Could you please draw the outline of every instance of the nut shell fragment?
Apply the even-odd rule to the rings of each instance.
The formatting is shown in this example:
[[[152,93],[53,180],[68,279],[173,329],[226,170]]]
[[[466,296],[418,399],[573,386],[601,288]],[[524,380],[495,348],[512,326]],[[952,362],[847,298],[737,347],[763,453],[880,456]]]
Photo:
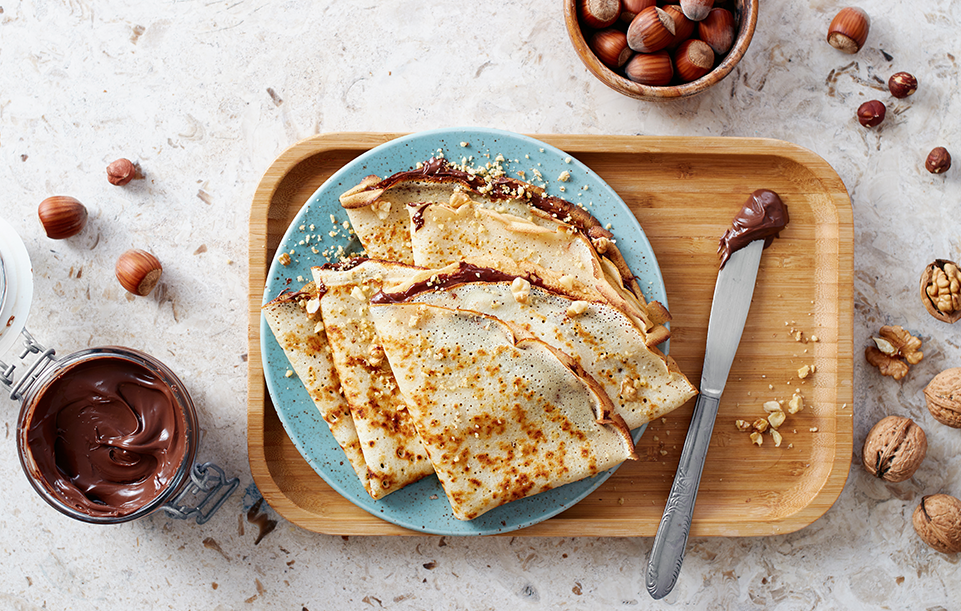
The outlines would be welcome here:
[[[922,540],[934,549],[940,552],[950,554],[961,552],[961,500],[946,494],[936,494],[923,497],[912,518],[913,525],[915,530]]]
[[[922,274],[920,282],[920,295],[925,308],[933,317],[944,322],[953,323],[961,319],[961,271],[956,263],[942,259],[937,259],[926,267]]]
[[[913,475],[925,458],[927,447],[926,435],[922,429],[910,419],[897,416],[888,416],[879,421],[867,435],[862,453],[862,461],[866,470],[873,475],[889,482],[903,482]]]
[[[928,408],[933,417],[943,424],[955,428],[961,428],[961,368],[953,368],[943,371],[933,378],[924,390],[924,395],[926,399]]]

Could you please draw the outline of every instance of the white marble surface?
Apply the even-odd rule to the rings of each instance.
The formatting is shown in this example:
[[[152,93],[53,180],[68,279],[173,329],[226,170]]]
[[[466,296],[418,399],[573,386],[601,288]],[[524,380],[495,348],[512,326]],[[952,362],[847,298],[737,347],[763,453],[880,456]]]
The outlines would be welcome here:
[[[241,489],[206,526],[173,521],[161,515],[116,527],[93,527],[65,519],[44,504],[22,475],[15,449],[16,405],[4,398],[0,468],[6,511],[0,514],[0,609],[246,609],[499,609],[686,608],[709,609],[957,609],[961,604],[958,558],[933,552],[914,535],[909,518],[921,495],[942,491],[961,496],[961,433],[933,421],[919,391],[942,368],[961,365],[961,326],[952,327],[928,317],[915,294],[921,268],[935,258],[961,259],[961,93],[959,87],[961,4],[950,0],[862,2],[874,20],[866,48],[853,58],[825,44],[826,25],[844,2],[837,0],[762,0],[757,34],[741,66],[714,90],[690,101],[654,105],[625,98],[597,82],[580,63],[568,42],[560,2],[472,3],[348,0],[334,2],[274,1],[0,0],[0,213],[24,238],[36,275],[35,305],[27,326],[41,340],[65,353],[88,346],[123,343],[157,355],[187,380],[205,427],[201,459],[214,460],[241,479]],[[852,198],[856,228],[855,334],[855,449],[875,420],[890,413],[913,416],[928,433],[929,456],[913,480],[883,486],[855,463],[840,499],[822,519],[794,534],[763,538],[693,539],[678,587],[665,601],[654,603],[643,588],[643,570],[652,539],[428,538],[336,538],[304,531],[264,508],[278,526],[255,545],[259,529],[245,515],[258,496],[245,453],[246,237],[249,204],[263,171],[284,148],[307,136],[326,131],[410,131],[456,125],[488,126],[529,133],[767,136],[795,142],[823,156],[841,176]],[[863,362],[859,349],[883,323],[901,324],[922,335],[926,359],[901,383],[880,376]],[[129,246],[150,249],[165,263],[164,287],[147,299],[129,299],[113,278],[113,262]],[[73,194],[92,211],[86,233],[61,243],[47,240],[36,217],[37,203],[50,194]],[[858,104],[875,96],[890,101],[878,79],[908,69],[922,82],[917,95],[894,104],[882,128],[864,131],[853,118]],[[149,178],[119,189],[105,183],[103,167],[119,155],[140,161]],[[957,165],[944,177],[925,173],[922,159],[935,144],[956,148]]]

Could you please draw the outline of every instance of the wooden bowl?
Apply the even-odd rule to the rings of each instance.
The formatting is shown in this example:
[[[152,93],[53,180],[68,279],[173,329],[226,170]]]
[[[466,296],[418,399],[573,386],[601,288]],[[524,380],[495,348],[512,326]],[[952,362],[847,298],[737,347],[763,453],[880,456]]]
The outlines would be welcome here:
[[[733,0],[734,12],[738,25],[738,34],[731,49],[712,70],[704,76],[688,83],[680,83],[663,86],[651,86],[633,82],[620,73],[614,71],[601,62],[589,47],[587,38],[595,31],[579,22],[577,7],[577,0],[564,0],[565,21],[570,38],[577,53],[590,72],[602,82],[613,89],[625,95],[642,100],[660,101],[690,97],[701,93],[720,81],[729,74],[745,54],[754,34],[758,12],[758,0]]]

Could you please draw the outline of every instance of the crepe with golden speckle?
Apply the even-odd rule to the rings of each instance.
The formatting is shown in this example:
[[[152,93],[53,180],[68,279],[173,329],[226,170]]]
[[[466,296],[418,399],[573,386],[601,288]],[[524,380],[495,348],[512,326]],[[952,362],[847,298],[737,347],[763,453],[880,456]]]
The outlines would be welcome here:
[[[367,469],[357,433],[347,402],[342,393],[339,379],[332,360],[331,352],[319,313],[316,309],[310,315],[305,309],[306,303],[315,297],[315,285],[310,283],[297,293],[284,293],[263,306],[262,311],[266,321],[297,377],[304,386],[365,489],[370,492]]]
[[[534,337],[577,359],[582,368],[601,385],[628,426],[634,429],[677,408],[696,395],[697,391],[669,357],[646,345],[644,334],[627,315],[603,301],[585,301],[535,285],[530,287],[523,300],[519,300],[512,289],[512,281],[508,279],[493,281],[482,279],[485,271],[472,272],[470,266],[462,263],[416,275],[383,296],[383,300],[401,300],[406,303],[424,303],[455,309],[474,311],[494,317],[507,324],[519,335]]]
[[[360,442],[367,468],[370,495],[375,499],[379,499],[432,473],[432,467],[408,412],[408,404],[400,392],[369,315],[368,300],[387,283],[399,283],[419,270],[397,263],[358,259],[352,265],[331,268],[315,267],[312,271],[318,290],[326,334],[331,347],[333,360]]]
[[[509,326],[487,315],[423,304],[371,304],[370,312],[397,380],[456,518],[469,521],[500,505],[600,473],[634,456],[630,432],[599,385],[582,371],[576,361],[534,338],[517,338]]]

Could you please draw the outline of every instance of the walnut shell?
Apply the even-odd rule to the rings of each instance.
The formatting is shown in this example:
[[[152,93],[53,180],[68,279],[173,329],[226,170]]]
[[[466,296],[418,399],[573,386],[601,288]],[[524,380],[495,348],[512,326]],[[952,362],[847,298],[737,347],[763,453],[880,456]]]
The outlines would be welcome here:
[[[927,544],[939,552],[951,554],[961,552],[961,500],[945,494],[936,494],[923,497],[919,505],[914,512],[912,522],[916,532]]]
[[[927,401],[927,406],[934,418],[943,424],[955,428],[961,428],[961,368],[951,368],[943,371],[934,377],[924,390],[924,395]]]
[[[941,321],[953,324],[961,319],[961,273],[958,264],[948,260],[937,259],[925,268],[920,278],[920,294],[924,307],[932,316]]]
[[[869,473],[889,482],[903,482],[913,475],[925,458],[927,447],[926,435],[922,429],[910,419],[898,416],[888,416],[879,421],[867,435],[862,454],[863,465]]]

